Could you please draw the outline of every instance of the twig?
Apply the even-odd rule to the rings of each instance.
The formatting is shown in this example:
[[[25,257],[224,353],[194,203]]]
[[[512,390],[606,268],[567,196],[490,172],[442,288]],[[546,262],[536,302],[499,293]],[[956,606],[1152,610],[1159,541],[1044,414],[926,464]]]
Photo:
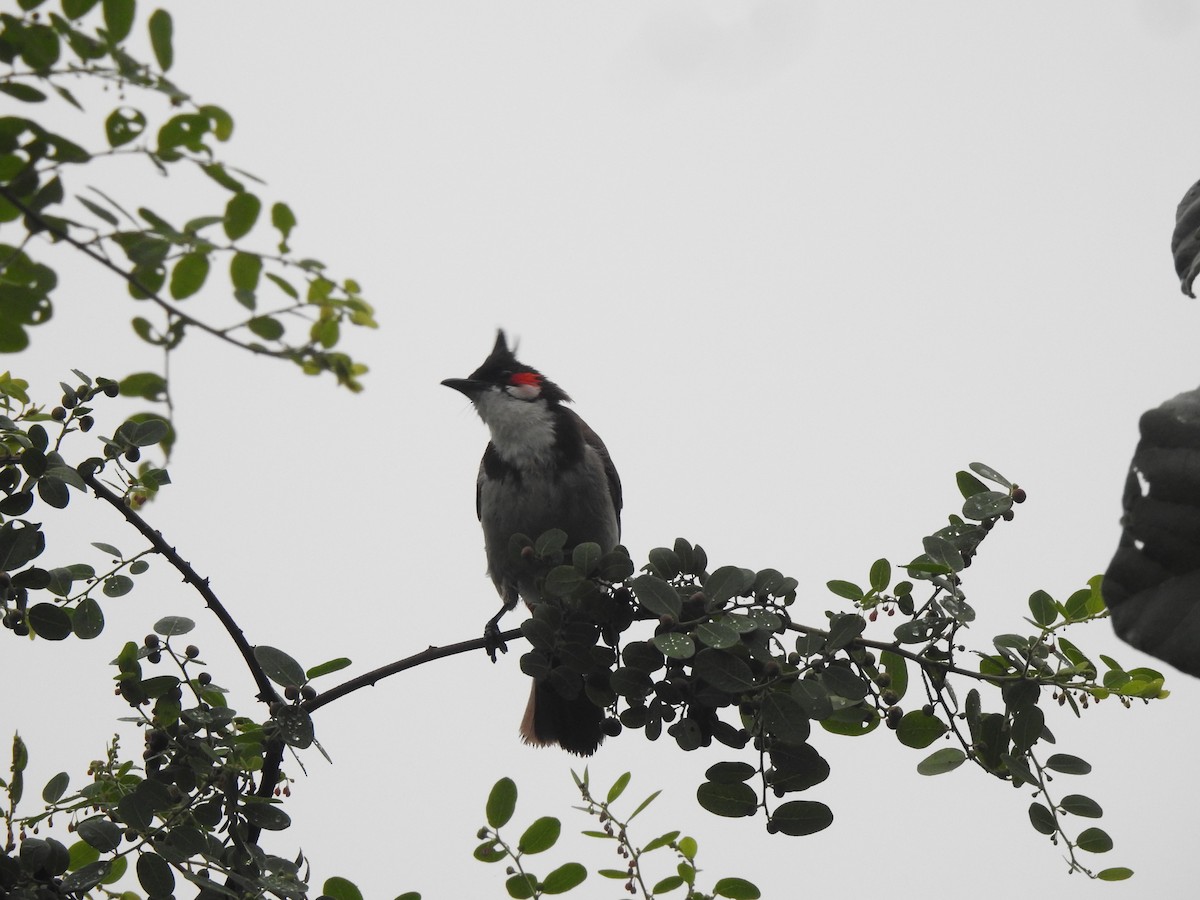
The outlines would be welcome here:
[[[296,353],[290,350],[273,350],[260,345],[243,343],[225,332],[181,311],[143,283],[133,273],[128,272],[88,245],[76,239],[65,229],[59,227],[26,204],[6,187],[0,185],[0,196],[54,236],[66,242],[93,260],[116,274],[142,294],[167,312],[176,316],[185,323],[244,350],[260,355],[295,361]]]

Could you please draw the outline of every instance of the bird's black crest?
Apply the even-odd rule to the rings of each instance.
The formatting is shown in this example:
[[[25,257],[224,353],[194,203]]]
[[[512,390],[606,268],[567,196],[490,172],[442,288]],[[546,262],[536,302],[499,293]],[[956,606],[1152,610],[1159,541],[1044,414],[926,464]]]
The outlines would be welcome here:
[[[507,383],[512,374],[521,373],[532,373],[540,377],[541,397],[554,402],[570,402],[570,397],[557,385],[534,368],[520,362],[508,346],[505,333],[501,328],[497,333],[496,341],[490,354],[480,367],[470,376],[471,380],[484,381],[500,384]]]

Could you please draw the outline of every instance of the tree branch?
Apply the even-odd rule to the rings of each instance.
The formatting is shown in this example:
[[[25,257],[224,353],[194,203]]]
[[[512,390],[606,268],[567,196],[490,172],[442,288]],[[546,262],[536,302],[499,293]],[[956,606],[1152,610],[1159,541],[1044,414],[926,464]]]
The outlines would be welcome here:
[[[302,708],[311,713],[323,706],[358,689],[369,686],[373,686],[382,679],[433,660],[486,648],[485,637],[474,639],[440,647],[429,646],[426,650],[376,669],[342,683],[301,704]],[[522,633],[518,628],[500,634],[501,640],[506,641],[522,637]]]
[[[196,571],[164,538],[160,532],[154,529],[137,513],[125,504],[124,499],[97,480],[95,473],[84,468],[78,474],[97,496],[113,507],[149,541],[155,550],[165,558],[201,596],[210,610],[215,614],[239,650],[259,689],[258,698],[267,704],[282,700],[255,657],[253,649],[243,632],[212,590],[208,579],[200,576]]]

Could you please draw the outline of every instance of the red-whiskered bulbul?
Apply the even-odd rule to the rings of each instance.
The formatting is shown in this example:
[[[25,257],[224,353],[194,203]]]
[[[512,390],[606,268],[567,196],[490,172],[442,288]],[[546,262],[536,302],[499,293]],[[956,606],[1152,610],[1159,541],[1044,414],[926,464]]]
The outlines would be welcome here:
[[[497,649],[505,649],[498,637],[498,620],[522,598],[532,607],[541,600],[533,583],[508,554],[511,536],[520,533],[535,539],[549,529],[560,529],[568,535],[567,547],[594,541],[606,554],[619,542],[622,495],[619,477],[602,439],[572,410],[563,405],[571,399],[559,386],[515,358],[501,329],[490,355],[468,379],[447,379],[440,383],[465,394],[489,429],[490,437],[477,476],[476,509],[484,534],[488,571],[504,604],[485,630],[493,662]],[[591,755],[601,742],[604,713],[582,691],[574,698],[562,697],[550,684],[534,683],[520,731],[523,741],[540,746],[556,744],[578,755]]]

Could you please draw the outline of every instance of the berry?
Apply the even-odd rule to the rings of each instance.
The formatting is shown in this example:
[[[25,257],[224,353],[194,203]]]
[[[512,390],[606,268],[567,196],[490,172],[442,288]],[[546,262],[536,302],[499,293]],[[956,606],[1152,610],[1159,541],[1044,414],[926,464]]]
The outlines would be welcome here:
[[[51,418],[57,421],[64,421],[67,415],[67,411],[61,406],[56,406],[51,412]]]
[[[141,452],[139,448],[135,447],[130,447],[124,454],[125,459],[129,462],[137,462],[141,457]]]
[[[160,646],[160,639],[158,635],[153,633],[145,636],[144,640],[144,646],[151,649],[156,648]]]
[[[103,393],[110,398],[115,398],[119,392],[119,385],[115,382],[109,381],[103,385]]]
[[[199,648],[195,645],[188,645],[185,650],[185,656],[189,659],[196,659],[200,654]]]
[[[146,655],[147,660],[152,664],[158,664],[161,660],[161,651],[155,650]]]
[[[602,723],[602,730],[605,735],[609,737],[615,737],[621,733],[623,727],[619,720],[614,718],[605,718]]]
[[[1012,494],[1012,499],[1014,503],[1023,503],[1027,498],[1026,491],[1020,487],[1014,486]]]
[[[79,418],[78,423],[81,431],[86,432],[90,431],[94,424],[94,418],[88,414]]]
[[[1006,521],[1012,521],[1015,515],[1014,511],[1012,509],[1008,509],[1002,514],[1002,518]]]
[[[208,686],[212,681],[212,677],[210,673],[206,672],[201,672],[197,677],[197,682],[202,686]]]
[[[310,685],[304,685],[300,691],[301,697],[306,700],[313,700],[317,695],[317,690]]]

